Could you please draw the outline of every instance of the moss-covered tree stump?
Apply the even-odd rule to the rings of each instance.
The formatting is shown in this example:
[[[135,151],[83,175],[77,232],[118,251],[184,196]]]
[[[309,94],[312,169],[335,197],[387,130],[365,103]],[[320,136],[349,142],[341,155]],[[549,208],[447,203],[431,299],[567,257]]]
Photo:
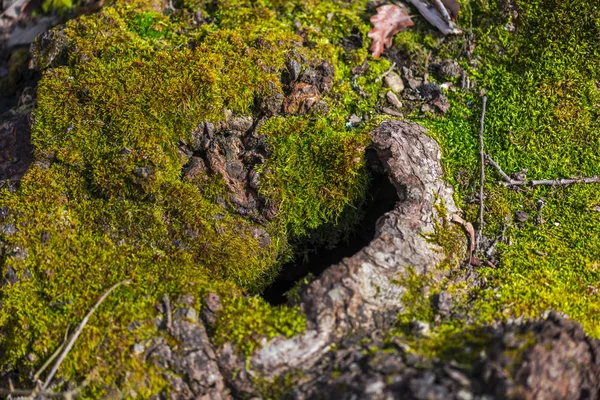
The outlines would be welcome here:
[[[478,173],[477,126],[481,89],[487,89],[486,151],[508,171],[543,179],[598,175],[600,31],[600,9],[590,1],[463,1],[458,23],[468,28],[463,36],[444,37],[414,15],[416,26],[399,34],[382,58],[372,59],[368,50],[369,19],[378,3],[364,0],[292,1],[175,1],[125,0],[107,3],[98,13],[79,17],[39,36],[31,48],[30,66],[42,75],[35,89],[17,90],[19,106],[1,117],[0,140],[0,396],[10,392],[9,385],[32,389],[48,375],[39,369],[57,353],[101,295],[116,282],[129,281],[110,294],[91,317],[41,398],[61,393],[86,398],[220,399],[249,398],[492,399],[597,399],[600,391],[599,331],[600,193],[598,186],[509,189],[489,178],[485,183],[485,225],[477,262],[467,254],[467,238],[461,227],[450,222],[452,214],[476,221]],[[379,217],[372,242],[313,277],[306,276],[287,294],[287,305],[272,306],[261,295],[290,260],[309,257],[314,247],[333,248],[360,229],[366,203],[375,196],[374,173],[385,174],[398,197],[394,208]],[[0,78],[0,89],[20,87],[16,74]]]

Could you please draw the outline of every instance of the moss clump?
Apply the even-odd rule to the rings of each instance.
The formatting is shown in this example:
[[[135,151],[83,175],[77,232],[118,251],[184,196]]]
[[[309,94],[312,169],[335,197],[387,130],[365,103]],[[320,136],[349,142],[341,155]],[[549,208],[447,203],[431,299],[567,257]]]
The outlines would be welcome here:
[[[465,234],[457,224],[451,224],[451,218],[448,214],[446,206],[443,201],[436,201],[435,206],[435,214],[433,218],[434,231],[426,235],[429,242],[437,246],[444,255],[442,262],[436,267],[446,270],[450,270],[457,271],[468,252],[465,242]]]
[[[249,357],[256,349],[261,347],[261,339],[269,340],[277,336],[291,337],[296,334],[304,331],[306,323],[305,315],[301,313],[299,309],[280,306],[273,307],[260,297],[237,297],[227,299],[223,308],[219,313],[218,322],[215,328],[215,335],[217,346],[229,342],[235,344],[238,350]]]
[[[287,217],[286,225],[294,235],[302,235],[309,229],[314,229],[328,222],[335,221],[347,207],[351,207],[360,199],[364,197],[367,185],[367,176],[364,172],[364,161],[362,155],[368,142],[366,135],[346,130],[344,120],[321,119],[313,121],[298,117],[279,118],[270,119],[260,131],[268,135],[273,153],[263,168],[273,171],[263,183],[262,189],[268,196],[279,200],[280,212]],[[306,186],[307,181],[312,183]]]
[[[73,6],[72,0],[44,0],[42,4],[42,10],[44,13],[57,12],[63,14],[70,10]]]
[[[146,398],[165,389],[165,382],[153,367],[124,353],[133,345],[160,333],[152,323],[156,305],[165,293],[174,298],[188,292],[201,298],[209,289],[219,294],[225,306],[217,322],[216,342],[233,341],[245,355],[260,346],[261,338],[296,334],[304,329],[304,317],[297,309],[273,308],[256,297],[245,297],[244,293],[257,293],[271,280],[290,251],[290,242],[321,226],[348,227],[338,219],[363,197],[367,180],[362,154],[368,142],[366,127],[350,130],[343,123],[352,112],[366,112],[377,100],[379,85],[364,85],[372,97],[362,100],[349,83],[351,68],[367,57],[365,48],[346,53],[338,45],[354,26],[362,33],[369,28],[358,12],[366,2],[324,2],[232,1],[215,4],[198,3],[210,23],[195,24],[188,4],[166,16],[153,1],[132,0],[112,3],[97,14],[70,20],[53,45],[65,48],[66,58],[43,60],[43,76],[39,83],[32,135],[37,160],[14,191],[0,190],[1,225],[16,228],[3,230],[1,268],[7,283],[0,288],[0,349],[2,367],[9,365],[26,381],[27,372],[38,368],[59,346],[68,327],[76,326],[99,296],[112,284],[130,278],[131,284],[114,292],[95,313],[58,373],[66,382],[92,378],[83,396],[97,398],[115,385],[125,393],[131,388]],[[260,114],[260,99],[285,95],[281,77],[287,56],[293,52],[311,62],[325,60],[334,66],[333,89],[322,97],[330,112],[272,118],[259,131],[267,140],[269,153],[264,165],[261,191],[280,210],[273,220],[262,225],[232,212],[218,201],[227,187],[220,176],[204,176],[188,181],[180,177],[188,157],[178,146],[190,142],[192,130],[202,122],[224,122],[227,110],[237,115]],[[384,60],[373,62],[369,74],[376,76],[390,64]],[[267,232],[272,240],[266,246],[255,237],[256,228]],[[305,37],[300,36],[294,21],[300,21]],[[340,9],[330,22],[329,10]]]
[[[583,1],[565,2],[518,2],[520,12],[519,31],[529,35],[512,35],[504,41],[505,53],[496,67],[489,67],[482,76],[490,90],[490,98],[494,107],[488,122],[489,129],[488,144],[491,154],[500,159],[507,173],[527,168],[531,179],[597,175],[600,158],[595,148],[600,141],[600,128],[597,123],[600,94],[597,88],[600,47],[597,38],[599,33],[600,9],[596,4]],[[582,324],[589,334],[599,337],[600,300],[593,293],[599,281],[600,273],[594,266],[600,259],[600,248],[598,244],[600,215],[592,209],[600,199],[600,187],[579,185],[566,188],[541,188],[518,193],[496,188],[490,189],[498,198],[494,205],[498,208],[529,212],[533,217],[521,226],[515,225],[508,231],[514,246],[502,246],[502,269],[486,271],[486,275],[500,290],[482,292],[481,303],[493,304],[498,309],[486,318],[519,315],[535,316],[548,309],[555,309],[566,313]],[[533,221],[540,198],[546,203],[541,216],[547,222],[539,225]],[[500,34],[492,30],[488,39],[492,43]],[[507,59],[510,54],[516,54],[517,63]],[[499,307],[498,302],[512,306]]]

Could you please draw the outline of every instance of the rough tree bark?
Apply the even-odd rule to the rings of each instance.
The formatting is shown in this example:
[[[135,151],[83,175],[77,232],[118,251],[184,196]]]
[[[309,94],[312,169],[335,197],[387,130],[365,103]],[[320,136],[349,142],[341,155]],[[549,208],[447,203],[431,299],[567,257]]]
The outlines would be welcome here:
[[[385,330],[395,322],[397,314],[404,309],[402,298],[406,290],[400,279],[410,267],[416,274],[424,276],[431,273],[439,279],[443,273],[435,268],[444,255],[424,238],[424,234],[433,232],[434,202],[438,199],[445,202],[449,214],[456,212],[452,187],[442,180],[441,154],[438,144],[417,124],[398,121],[386,121],[372,132],[373,145],[391,181],[397,189],[399,200],[394,210],[379,219],[374,240],[366,247],[353,256],[327,269],[320,278],[307,287],[301,294],[301,307],[307,316],[309,327],[304,334],[290,339],[277,338],[256,351],[249,360],[249,368],[232,380],[234,374],[246,361],[235,353],[232,346],[227,345],[220,351],[219,364],[226,375],[240,393],[248,392],[250,376],[255,375],[271,380],[280,375],[298,369],[307,371],[335,344],[351,332],[362,331]]]

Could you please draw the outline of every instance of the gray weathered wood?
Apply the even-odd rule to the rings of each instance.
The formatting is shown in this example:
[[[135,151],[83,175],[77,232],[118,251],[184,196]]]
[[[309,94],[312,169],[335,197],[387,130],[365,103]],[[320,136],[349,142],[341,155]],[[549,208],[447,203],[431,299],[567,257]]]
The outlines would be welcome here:
[[[418,10],[425,19],[439,30],[445,35],[452,34],[459,34],[463,32],[454,22],[450,21],[446,21],[437,8],[432,4],[424,0],[408,0],[408,2],[418,9]]]

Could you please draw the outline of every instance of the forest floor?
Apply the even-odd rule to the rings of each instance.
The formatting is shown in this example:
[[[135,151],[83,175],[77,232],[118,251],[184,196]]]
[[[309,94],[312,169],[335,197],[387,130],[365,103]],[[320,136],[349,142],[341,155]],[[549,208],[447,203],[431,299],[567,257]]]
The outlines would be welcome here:
[[[570,356],[597,374],[577,381],[581,389],[598,396],[598,367],[578,345],[597,351],[600,334],[600,123],[600,6],[586,0],[462,0],[454,18],[461,34],[444,35],[409,4],[405,5],[414,24],[399,31],[379,58],[371,55],[371,18],[384,1],[173,1],[128,0],[111,4],[3,1],[0,19],[0,268],[0,383],[12,379],[29,388],[33,376],[109,287],[128,278],[132,284],[118,288],[89,324],[60,370],[57,390],[73,389],[68,381],[93,381],[82,393],[92,399],[117,389],[124,397],[173,393],[176,383],[148,359],[114,356],[126,349],[142,353],[173,347],[157,320],[177,298],[178,309],[202,315],[201,344],[221,371],[217,392],[280,398],[295,388],[309,397],[339,389],[368,397],[368,376],[379,376],[389,392],[405,391],[415,398],[428,398],[416,389],[432,379],[446,388],[436,398],[530,394],[522,362],[548,364],[542,349],[522,355],[540,343],[556,345],[560,365],[567,365]],[[442,275],[405,272],[397,280],[405,290],[395,315],[378,338],[340,327],[343,336],[312,371],[284,369],[276,378],[227,376],[225,365],[258,370],[261,349],[283,337],[292,341],[314,328],[305,294],[322,284],[323,271],[358,253],[382,232],[376,221],[410,197],[389,175],[371,134],[386,120],[410,121],[425,127],[441,149],[443,178],[453,190],[452,200],[460,211],[451,223],[444,204],[437,204],[438,218],[431,241],[445,255]],[[493,379],[495,393],[488,393],[472,353],[485,347]],[[445,384],[451,363],[460,364],[468,385]],[[352,362],[360,353],[359,388],[352,387]],[[384,365],[417,383],[394,383]],[[178,377],[186,361],[170,361],[169,367]],[[169,327],[169,335],[183,341],[186,330]],[[236,349],[229,365],[224,360],[230,344]],[[499,351],[498,344],[509,336],[518,338]],[[70,19],[33,42],[35,35]],[[318,368],[328,380],[318,383],[314,377]],[[218,299],[215,311],[206,300],[214,295]],[[572,398],[574,391],[551,398]],[[203,392],[188,382],[191,393]]]

